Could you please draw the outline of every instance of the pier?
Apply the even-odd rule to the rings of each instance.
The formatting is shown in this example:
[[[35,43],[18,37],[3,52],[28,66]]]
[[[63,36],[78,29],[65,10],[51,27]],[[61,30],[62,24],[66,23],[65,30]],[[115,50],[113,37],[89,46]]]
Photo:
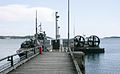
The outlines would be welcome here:
[[[55,51],[53,52],[44,52],[41,54],[40,55],[39,49],[34,49],[34,51],[32,50],[31,52],[27,51],[28,53],[23,57],[24,59],[21,58],[21,60],[14,64],[14,61],[12,61],[13,59],[8,59],[11,60],[10,64],[11,62],[11,66],[7,67],[9,68],[3,68],[5,69],[1,70],[0,74],[84,74],[85,69],[84,64],[85,64],[84,61],[84,53],[80,52],[72,52],[71,50],[68,52]],[[10,58],[8,57],[13,57],[16,55],[12,55],[12,56],[7,57],[0,60],[0,61]]]

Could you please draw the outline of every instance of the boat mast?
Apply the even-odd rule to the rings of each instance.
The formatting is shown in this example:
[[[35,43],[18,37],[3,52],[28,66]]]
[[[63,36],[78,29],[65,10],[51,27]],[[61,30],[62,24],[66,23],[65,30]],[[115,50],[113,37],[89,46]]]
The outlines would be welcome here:
[[[36,13],[35,24],[35,30],[36,28],[35,33],[35,43],[37,47],[37,40],[38,36],[37,31],[37,11],[36,9]]]
[[[36,18],[35,20],[36,22],[35,21],[36,26],[35,24],[36,32],[36,37],[37,39],[37,10],[36,11]]]

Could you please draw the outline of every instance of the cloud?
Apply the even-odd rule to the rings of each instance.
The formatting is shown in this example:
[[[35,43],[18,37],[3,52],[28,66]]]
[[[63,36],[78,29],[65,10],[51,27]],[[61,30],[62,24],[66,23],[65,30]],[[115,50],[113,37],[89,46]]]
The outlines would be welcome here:
[[[0,6],[0,21],[30,21],[34,19],[35,17],[35,13],[37,9],[38,13],[38,20],[42,22],[42,21],[49,22],[53,22],[54,20],[54,10],[49,8],[43,7],[31,7],[27,5],[21,5],[16,4],[12,5]]]

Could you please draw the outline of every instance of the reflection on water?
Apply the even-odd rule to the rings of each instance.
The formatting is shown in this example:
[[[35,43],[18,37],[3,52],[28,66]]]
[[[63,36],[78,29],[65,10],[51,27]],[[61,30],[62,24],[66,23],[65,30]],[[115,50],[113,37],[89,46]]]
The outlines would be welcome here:
[[[86,74],[94,74],[92,73],[96,74],[95,71],[92,70],[97,70],[98,67],[99,69],[100,61],[100,57],[102,56],[99,56],[103,54],[87,54],[85,57],[85,64],[86,68],[85,66],[86,70]]]
[[[120,74],[120,39],[104,39],[101,41],[101,45],[100,46],[105,48],[105,53],[103,54],[89,54],[85,56],[85,64],[86,74]]]
[[[90,55],[86,55],[85,58],[85,62],[86,74],[120,74],[120,62],[119,64],[120,60],[120,56],[119,58],[120,54],[88,54]]]
[[[85,56],[86,57],[86,61],[90,62],[89,61],[96,61],[96,62],[99,62],[100,61],[100,57],[105,54],[88,54]],[[100,55],[101,55],[101,56]]]
[[[17,51],[19,49],[22,42],[26,40],[24,39],[0,39],[0,59],[4,57],[6,57],[10,55],[12,55],[16,53],[16,49]]]

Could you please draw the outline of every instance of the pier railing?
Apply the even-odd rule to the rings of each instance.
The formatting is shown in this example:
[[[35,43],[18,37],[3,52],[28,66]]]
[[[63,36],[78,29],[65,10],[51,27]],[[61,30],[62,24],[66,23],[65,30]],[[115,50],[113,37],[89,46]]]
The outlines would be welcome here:
[[[71,56],[76,69],[77,73],[78,74],[85,74],[84,69],[82,72],[82,69],[81,69],[79,64],[77,60],[77,59],[81,59],[79,58],[76,59],[76,58],[73,51],[71,51],[70,47],[69,50]],[[84,63],[84,59],[83,54],[82,56],[81,54],[82,58],[81,62],[83,61]],[[82,63],[80,63],[81,64],[82,66]]]
[[[39,50],[40,52],[39,47],[34,47],[36,48],[32,48],[29,50],[27,50],[23,52],[21,52],[25,54],[24,55],[20,57],[17,55],[21,54],[21,53],[17,54],[14,54],[1,59],[0,60],[0,73],[4,73],[5,74],[9,72],[14,69],[20,65],[24,63],[30,59],[38,54],[39,54]]]

